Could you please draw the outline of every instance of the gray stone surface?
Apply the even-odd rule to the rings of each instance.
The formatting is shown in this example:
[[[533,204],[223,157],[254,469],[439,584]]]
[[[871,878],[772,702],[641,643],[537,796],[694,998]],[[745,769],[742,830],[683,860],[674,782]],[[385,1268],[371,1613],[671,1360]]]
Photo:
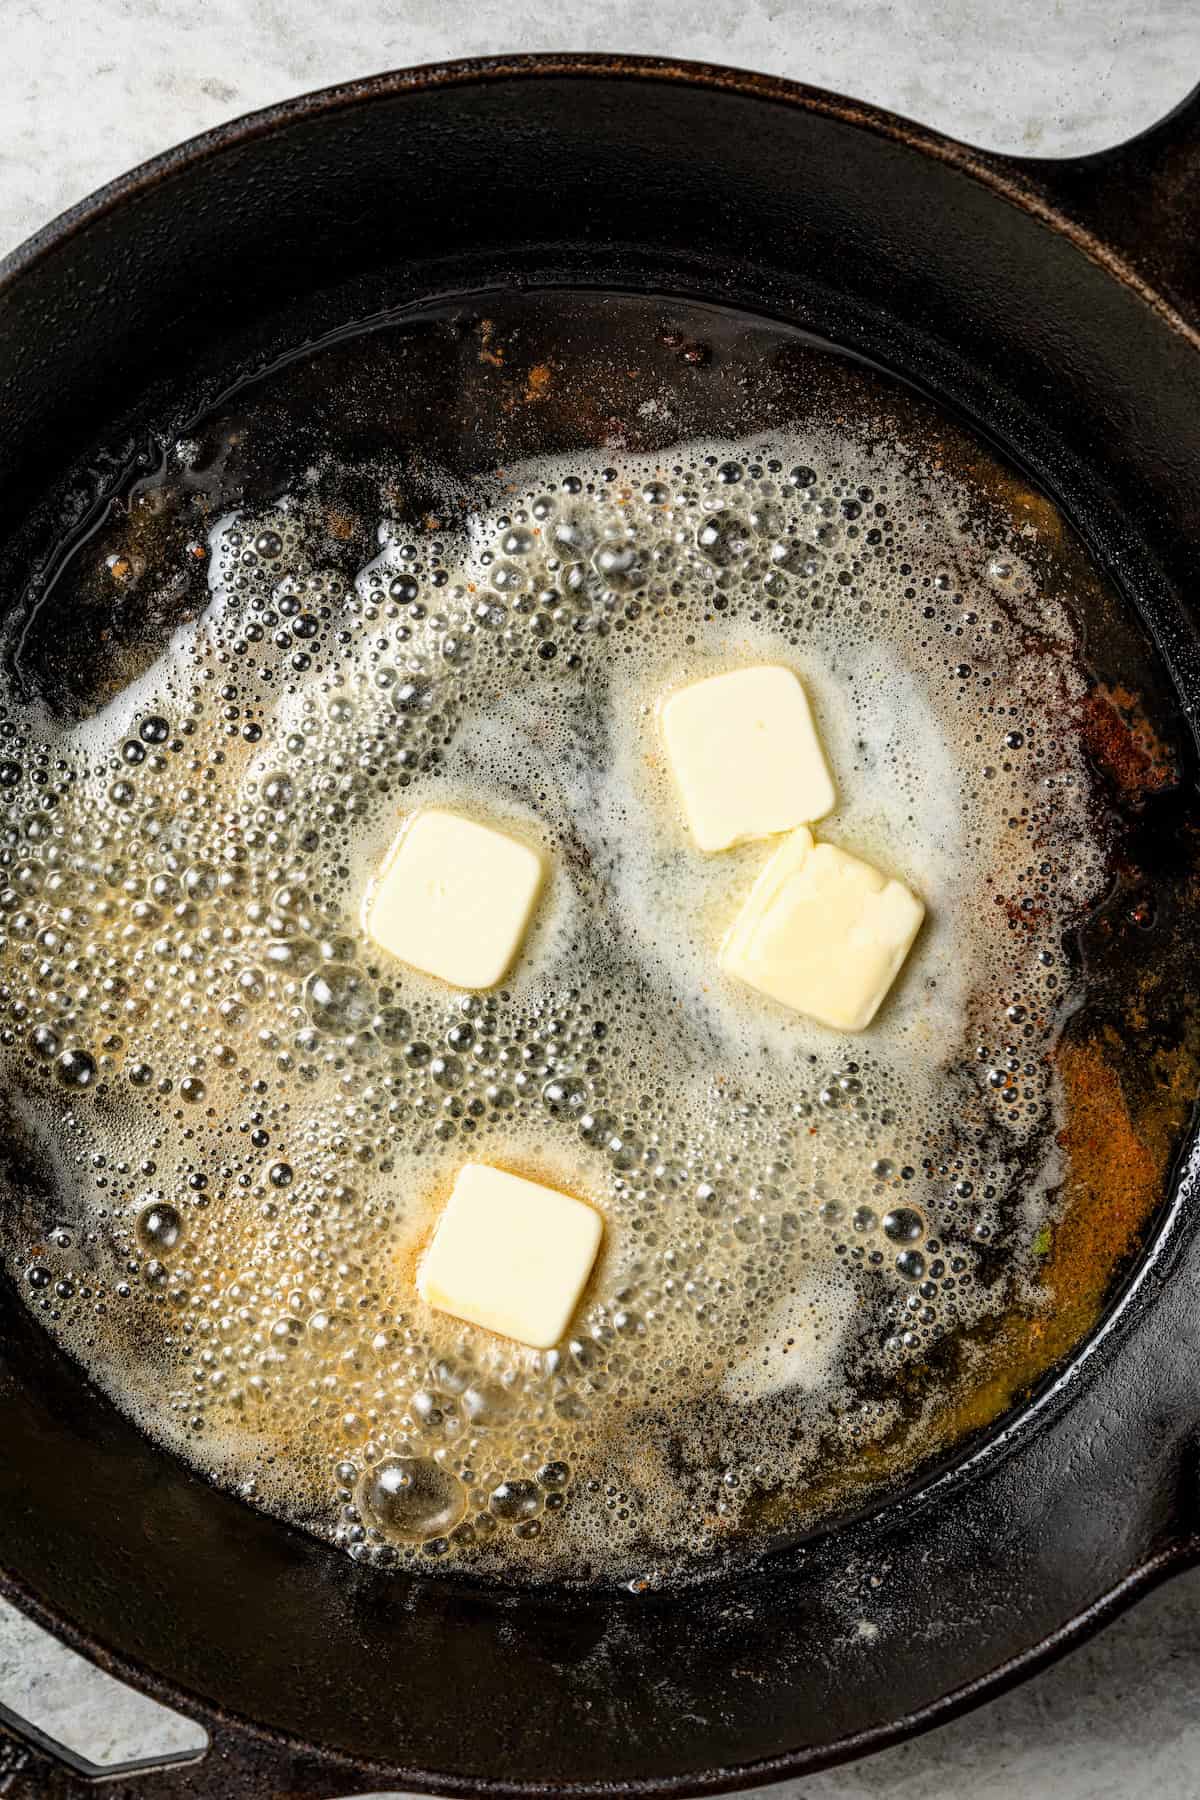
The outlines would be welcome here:
[[[1200,75],[1200,7],[1195,0],[1007,0],[842,0],[831,8],[778,0],[661,0],[651,9],[632,0],[596,0],[578,13],[555,0],[528,0],[518,13],[506,0],[337,0],[205,0],[7,0],[0,77],[0,253],[106,179],[188,134],[290,94],[390,66],[513,49],[624,49],[737,62],[859,95],[991,148],[1034,154],[1073,154],[1104,147],[1146,127],[1182,98]],[[1054,1793],[1061,1800],[1189,1800],[1200,1794],[1200,1576],[1197,1572],[1158,1592],[1072,1657],[966,1719],[854,1766],[799,1782],[786,1792],[795,1800],[1003,1800]],[[195,1729],[80,1662],[11,1610],[0,1606],[0,1699],[100,1761],[187,1747]]]

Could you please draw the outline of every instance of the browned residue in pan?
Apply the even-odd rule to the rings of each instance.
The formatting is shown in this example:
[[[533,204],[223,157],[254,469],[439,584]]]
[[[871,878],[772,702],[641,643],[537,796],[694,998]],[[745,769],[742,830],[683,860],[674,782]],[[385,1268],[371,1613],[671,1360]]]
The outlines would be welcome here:
[[[1125,1097],[1119,1075],[1106,1059],[1106,1046],[1098,1043],[1064,1044],[1058,1060],[1069,1101],[1062,1141],[1070,1169],[1066,1209],[1052,1233],[1044,1279],[1055,1299],[1054,1328],[1070,1342],[1089,1321],[1069,1318],[1081,1305],[1089,1311],[1098,1302],[1114,1269],[1134,1247],[1149,1211],[1158,1200],[1170,1133],[1163,1132],[1165,1106],[1146,1111],[1136,1122]],[[1178,1114],[1178,1096],[1170,1111]],[[1170,1130],[1179,1128],[1176,1116]]]
[[[527,376],[523,393],[524,400],[529,403],[534,403],[545,398],[552,380],[552,369],[548,363],[538,363],[531,367]]]
[[[936,1441],[944,1445],[993,1422],[1094,1327],[1115,1273],[1136,1250],[1162,1195],[1170,1154],[1193,1100],[1197,1068],[1194,1054],[1178,1065],[1160,1101],[1135,1115],[1101,1043],[1064,1044],[1058,1060],[1068,1102],[1063,1144],[1069,1167],[1063,1213],[1048,1235],[1044,1268],[1045,1302],[1039,1307],[1006,1314],[986,1346],[991,1372],[936,1422]]]
[[[478,355],[479,361],[496,368],[504,368],[506,359],[504,348],[494,346],[495,328],[494,321],[488,317],[480,320],[479,329],[480,345]]]
[[[1077,709],[1078,728],[1090,756],[1124,796],[1135,798],[1171,785],[1179,778],[1175,756],[1164,746],[1145,716],[1137,697],[1122,686],[1097,685]]]
[[[994,1423],[1033,1389],[1094,1327],[1112,1287],[1113,1276],[1136,1252],[1162,1196],[1171,1156],[1194,1099],[1200,1068],[1200,1041],[1171,1058],[1169,1080],[1145,1105],[1132,1105],[1110,1056],[1120,1058],[1121,1046],[1115,1037],[1064,1043],[1057,1059],[1067,1098],[1067,1125],[1061,1141],[1068,1167],[1061,1216],[1045,1236],[1042,1292],[1031,1304],[1016,1305],[967,1334],[959,1342],[960,1378],[950,1383],[946,1405],[922,1414],[918,1427],[923,1458],[935,1458]],[[763,1495],[757,1521],[767,1529],[793,1526],[798,1508],[811,1516],[852,1508],[876,1484],[912,1468],[914,1427],[909,1423],[862,1447],[857,1465],[822,1470],[804,1493]]]

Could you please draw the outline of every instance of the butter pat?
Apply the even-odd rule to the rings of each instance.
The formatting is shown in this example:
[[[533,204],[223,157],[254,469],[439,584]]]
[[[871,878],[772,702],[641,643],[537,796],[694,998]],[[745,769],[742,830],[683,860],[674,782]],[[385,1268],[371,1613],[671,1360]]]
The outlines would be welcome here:
[[[487,989],[499,983],[511,966],[531,921],[544,878],[543,859],[537,850],[498,830],[443,808],[428,808],[417,813],[409,822],[389,854],[365,911],[365,928],[378,945],[411,966],[463,989]]]
[[[595,1261],[604,1225],[596,1209],[555,1189],[487,1165],[467,1164],[462,1168],[418,1270],[417,1285],[421,1297],[434,1308],[539,1349],[550,1348],[563,1337]]]
[[[807,829],[797,829],[779,846],[756,881],[722,948],[720,959],[723,969],[762,993],[834,1029],[857,1032],[869,1025],[904,961],[924,918],[924,905],[900,882],[886,877],[869,864],[828,843],[816,844]]]
[[[699,849],[712,852],[813,822],[833,809],[835,791],[802,685],[788,668],[763,664],[704,679],[672,693],[661,706],[660,723],[670,766],[680,793],[689,830]]]

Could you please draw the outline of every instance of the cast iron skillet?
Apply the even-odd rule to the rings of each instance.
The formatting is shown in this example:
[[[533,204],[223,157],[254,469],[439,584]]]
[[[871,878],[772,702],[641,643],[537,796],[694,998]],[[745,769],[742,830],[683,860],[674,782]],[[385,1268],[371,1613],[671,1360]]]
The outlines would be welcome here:
[[[0,540],[72,459],[151,389],[166,393],[229,340],[267,350],[336,320],[340,304],[545,282],[698,296],[793,321],[907,374],[975,420],[1043,479],[1139,607],[1170,667],[1185,714],[1200,698],[1194,599],[1200,573],[1200,97],[1127,147],[1067,163],[986,156],[848,99],[746,73],[613,57],[562,56],[468,63],[390,74],[299,100],[211,132],[120,180],[37,235],[0,269]],[[9,1289],[0,1290],[0,1511],[4,1591],[67,1641],[207,1726],[204,1760],[119,1773],[118,1793],[330,1796],[392,1787],[454,1793],[682,1794],[756,1784],[859,1754],[945,1719],[1034,1669],[1200,1550],[1196,1457],[1200,1251],[1192,1164],[1181,1167],[1148,1253],[1091,1341],[1038,1399],[912,1503],[772,1559],[751,1576],[674,1596],[488,1595],[448,1581],[379,1578],[212,1489],[147,1441],[84,1384]],[[0,1767],[5,1793],[75,1794],[96,1772],[10,1719]],[[860,1593],[875,1634],[846,1629]]]

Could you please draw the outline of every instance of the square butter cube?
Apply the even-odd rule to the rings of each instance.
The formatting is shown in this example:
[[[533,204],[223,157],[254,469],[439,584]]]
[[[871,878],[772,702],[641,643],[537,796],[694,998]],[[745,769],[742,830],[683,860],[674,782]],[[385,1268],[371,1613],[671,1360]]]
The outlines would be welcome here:
[[[499,830],[445,809],[429,808],[417,813],[409,822],[388,857],[366,910],[365,925],[370,936],[383,948],[419,970],[465,989],[486,989],[498,984],[511,966],[532,918],[544,877],[543,859],[537,850]]]
[[[660,723],[668,757],[692,837],[701,850],[711,852],[811,823],[827,814],[835,804],[835,791],[803,687],[790,669],[764,664],[706,678],[673,693],[661,704]]]
[[[924,905],[900,882],[886,877],[869,864],[828,843],[815,843],[807,829],[799,828],[782,843],[759,876],[723,945],[720,958],[723,969],[764,994],[834,1029],[859,1032],[870,1023],[904,961],[924,918]]]
[[[536,1348],[550,1348],[563,1337],[595,1261],[603,1230],[602,1216],[592,1207],[558,1190],[487,1165],[467,1164],[462,1168],[418,1270],[417,1285],[422,1298],[437,1309]]]

